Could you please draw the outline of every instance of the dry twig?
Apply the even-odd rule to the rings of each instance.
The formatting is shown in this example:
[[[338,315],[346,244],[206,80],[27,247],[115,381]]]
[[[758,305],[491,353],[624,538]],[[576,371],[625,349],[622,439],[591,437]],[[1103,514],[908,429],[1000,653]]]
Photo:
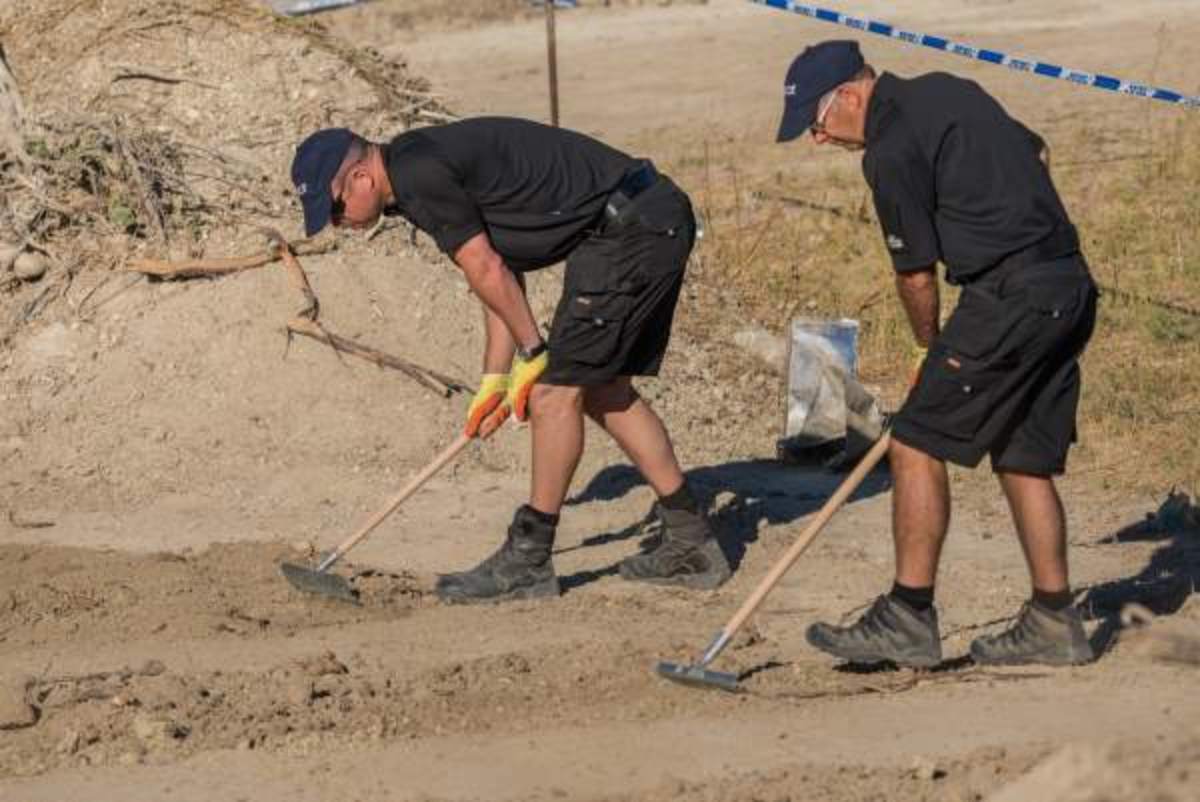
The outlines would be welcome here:
[[[287,328],[289,334],[296,334],[312,338],[328,345],[336,351],[356,356],[379,366],[398,370],[423,386],[445,397],[457,392],[473,392],[473,389],[464,383],[453,378],[326,331],[313,321],[303,317],[297,317],[288,323]]]
[[[278,248],[272,248],[263,253],[240,257],[181,260],[177,262],[151,259],[141,259],[130,262],[125,272],[137,272],[164,280],[178,280],[182,279],[220,276],[261,267],[279,260],[281,256]],[[327,242],[315,244],[305,241],[292,243],[292,251],[298,255],[308,255],[325,253],[332,249],[332,243]]]

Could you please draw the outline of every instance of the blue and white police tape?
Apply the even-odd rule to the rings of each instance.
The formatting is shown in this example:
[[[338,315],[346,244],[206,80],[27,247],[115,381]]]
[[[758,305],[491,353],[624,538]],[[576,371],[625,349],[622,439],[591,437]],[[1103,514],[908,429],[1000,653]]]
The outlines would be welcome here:
[[[1128,81],[1101,74],[1095,74],[951,41],[946,38],[902,30],[889,24],[851,16],[835,11],[785,0],[750,0],[758,4],[795,13],[815,19],[962,56],[976,60],[1008,67],[1015,70],[1068,81],[1077,84],[1157,100],[1191,108],[1200,108],[1200,98],[1165,89]]]

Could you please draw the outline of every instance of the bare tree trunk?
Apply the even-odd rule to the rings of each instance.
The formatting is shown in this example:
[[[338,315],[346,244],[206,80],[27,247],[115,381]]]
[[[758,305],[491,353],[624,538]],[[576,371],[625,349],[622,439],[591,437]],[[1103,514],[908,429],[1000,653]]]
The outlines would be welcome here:
[[[15,161],[25,164],[27,160],[23,137],[24,115],[21,99],[16,82],[7,64],[2,43],[0,43],[0,163]]]

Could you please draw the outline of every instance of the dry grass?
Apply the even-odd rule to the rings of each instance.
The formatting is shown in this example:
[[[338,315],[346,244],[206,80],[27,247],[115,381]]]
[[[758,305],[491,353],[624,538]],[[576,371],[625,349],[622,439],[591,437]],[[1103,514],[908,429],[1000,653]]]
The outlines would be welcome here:
[[[1084,361],[1085,389],[1080,415],[1080,445],[1073,455],[1072,471],[1130,491],[1156,493],[1173,484],[1200,488],[1200,244],[1200,116],[1183,111],[1159,116],[1165,123],[1102,142],[1096,132],[1080,129],[1070,141],[1056,142],[1056,183],[1083,236],[1094,274],[1104,288],[1097,331]],[[746,151],[744,142],[701,142],[687,149],[688,156],[665,165],[688,188],[707,219],[707,232],[694,278],[718,300],[690,321],[697,330],[722,338],[740,326],[756,323],[778,333],[796,315],[857,318],[862,322],[861,363],[865,380],[881,387],[885,401],[894,406],[903,396],[908,370],[910,331],[894,292],[887,256],[856,158],[846,157],[795,168],[813,153]],[[954,289],[943,285],[943,315],[953,306]]]

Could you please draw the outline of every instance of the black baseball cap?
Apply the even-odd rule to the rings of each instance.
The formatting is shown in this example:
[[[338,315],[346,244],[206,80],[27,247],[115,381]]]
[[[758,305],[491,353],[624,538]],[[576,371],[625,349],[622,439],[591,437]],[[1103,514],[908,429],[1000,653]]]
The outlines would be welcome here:
[[[336,128],[317,131],[304,140],[297,149],[291,168],[291,177],[303,207],[306,236],[310,237],[322,230],[330,221],[333,203],[330,186],[357,135],[348,129]]]
[[[794,59],[788,70],[784,86],[784,111],[776,142],[785,142],[795,139],[809,129],[815,121],[818,103],[823,96],[838,86],[853,79],[866,64],[857,43],[851,40],[831,40],[808,47]]]

